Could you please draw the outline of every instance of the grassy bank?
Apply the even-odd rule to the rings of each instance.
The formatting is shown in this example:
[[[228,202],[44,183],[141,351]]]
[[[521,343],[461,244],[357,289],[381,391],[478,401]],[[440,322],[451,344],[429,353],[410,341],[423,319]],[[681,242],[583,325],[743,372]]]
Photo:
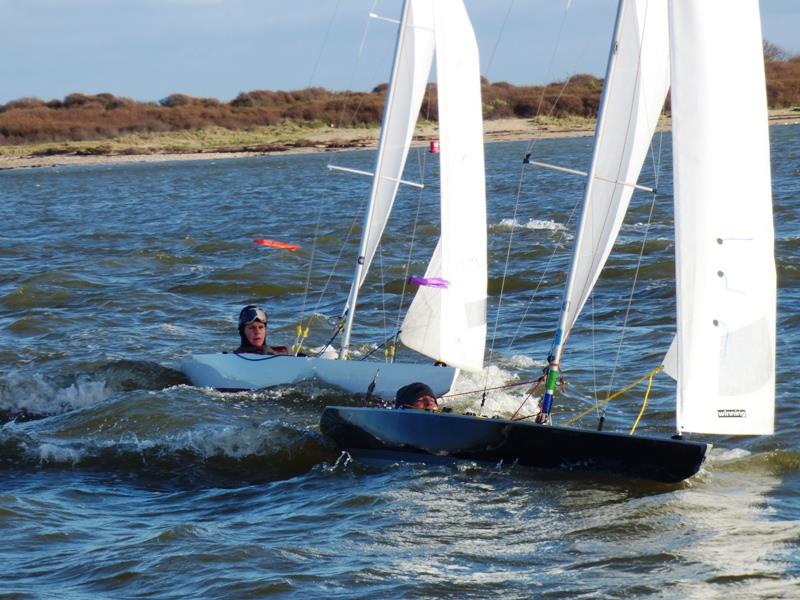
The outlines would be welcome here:
[[[216,127],[179,131],[128,134],[102,140],[86,140],[38,143],[0,146],[0,157],[27,157],[68,155],[85,156],[175,154],[213,152],[273,152],[307,148],[320,148],[351,147],[373,143],[375,133],[373,128],[354,128],[338,130],[319,122],[286,122],[277,125],[257,127],[239,130]]]
[[[319,122],[303,122],[295,123],[287,121],[280,124],[239,130],[218,127],[170,132],[128,134],[104,140],[53,142],[0,146],[0,169],[7,169],[94,163],[206,159],[265,154],[279,152],[307,152],[372,147],[376,144],[379,132],[377,127],[334,128]],[[586,117],[569,116],[561,118],[550,117],[497,119],[484,122],[485,141],[526,140],[541,138],[573,137],[593,134],[595,119]],[[787,124],[800,123],[800,109],[770,110],[770,124]],[[439,136],[436,123],[422,122],[416,130],[415,141],[422,144]],[[664,130],[671,126],[669,118],[664,116],[658,128]]]

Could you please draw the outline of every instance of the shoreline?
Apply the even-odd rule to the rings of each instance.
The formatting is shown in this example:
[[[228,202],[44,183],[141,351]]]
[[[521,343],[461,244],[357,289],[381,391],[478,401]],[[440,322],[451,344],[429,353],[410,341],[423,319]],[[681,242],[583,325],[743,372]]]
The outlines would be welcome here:
[[[22,154],[17,156],[0,155],[0,170],[22,169],[76,165],[92,165],[201,160],[211,160],[260,156],[289,153],[327,152],[376,147],[379,128],[366,129],[342,129],[320,130],[305,136],[306,145],[288,143],[271,145],[266,149],[248,147],[215,149],[181,152],[169,152],[80,154],[76,152],[45,155]],[[484,138],[486,142],[509,141],[591,136],[594,132],[594,120],[582,119],[552,120],[546,123],[538,123],[532,119],[515,118],[484,121]],[[769,111],[769,125],[800,124],[800,112],[796,110],[783,109]],[[420,145],[438,137],[436,125],[427,124],[417,128],[411,145]],[[671,125],[669,118],[662,118],[658,130],[668,130]]]

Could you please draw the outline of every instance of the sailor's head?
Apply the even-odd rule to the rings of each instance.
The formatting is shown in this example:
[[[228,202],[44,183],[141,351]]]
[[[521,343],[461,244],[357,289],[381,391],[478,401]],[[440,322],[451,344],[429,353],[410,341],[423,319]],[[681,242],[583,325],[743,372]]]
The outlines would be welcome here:
[[[239,317],[239,323],[238,328],[242,344],[248,344],[255,347],[261,347],[265,342],[266,337],[267,315],[264,310],[254,305],[248,305],[241,310]]]
[[[395,408],[411,408],[431,410],[438,410],[438,404],[434,394],[429,386],[421,382],[415,382],[398,389],[395,400]]]

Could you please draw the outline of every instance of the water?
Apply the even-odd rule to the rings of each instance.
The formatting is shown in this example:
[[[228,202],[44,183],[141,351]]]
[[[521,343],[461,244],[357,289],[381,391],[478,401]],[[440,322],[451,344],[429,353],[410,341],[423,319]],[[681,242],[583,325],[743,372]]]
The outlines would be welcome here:
[[[336,390],[307,384],[228,396],[191,387],[176,368],[184,354],[236,347],[235,316],[242,305],[255,301],[269,308],[271,341],[291,344],[300,316],[314,314],[309,345],[316,348],[326,341],[346,295],[367,179],[326,171],[327,162],[369,170],[372,153],[310,154],[201,162],[57,168],[0,173],[0,421],[0,530],[3,536],[0,598],[195,597],[235,598],[300,595],[327,598],[474,597],[588,597],[787,598],[800,596],[800,450],[794,359],[798,351],[800,126],[771,128],[779,289],[777,431],[773,437],[719,438],[700,474],[680,485],[662,485],[607,476],[472,465],[364,467],[347,460],[317,430],[324,405],[359,402]],[[459,393],[533,379],[539,375],[554,326],[567,257],[572,212],[583,182],[560,173],[520,171],[523,142],[487,145],[492,351],[485,373],[460,380]],[[573,337],[564,363],[569,386],[557,402],[556,415],[569,416],[590,405],[595,390],[618,389],[656,366],[673,333],[671,199],[658,200],[620,354],[615,353],[651,203],[637,196],[608,271]],[[424,152],[412,159],[406,178],[431,182],[427,192],[404,191],[365,292],[354,342],[356,354],[368,353],[394,331],[405,274],[421,274],[435,239],[435,167]],[[659,376],[640,431],[667,435],[673,425],[671,384]],[[545,161],[581,167],[587,163],[591,139],[542,141],[533,152]],[[627,431],[641,404],[641,387],[609,407],[607,429]],[[509,387],[487,397],[485,413],[509,416],[520,406],[522,391]],[[254,245],[260,237],[301,244],[296,253]],[[449,401],[455,408],[478,408],[480,396],[465,394]],[[669,145],[658,188],[669,195]],[[594,427],[594,413],[581,424]]]

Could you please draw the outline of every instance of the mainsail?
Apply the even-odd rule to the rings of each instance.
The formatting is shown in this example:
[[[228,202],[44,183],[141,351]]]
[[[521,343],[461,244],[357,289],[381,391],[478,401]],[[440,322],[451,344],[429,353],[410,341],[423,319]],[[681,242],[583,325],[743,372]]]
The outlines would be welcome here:
[[[434,35],[433,12],[430,0],[408,0],[404,5],[398,36],[393,69],[388,88],[369,203],[358,257],[345,311],[348,316],[342,352],[346,356],[351,332],[358,292],[366,276],[384,230],[395,199],[426,88],[434,51]]]
[[[487,268],[485,195],[482,112],[478,48],[470,22],[461,0],[435,0],[434,17],[440,139],[441,235],[425,276],[446,280],[446,287],[420,287],[412,303],[402,326],[401,341],[408,347],[453,366],[469,370],[480,370],[483,365],[486,329]]]
[[[593,156],[584,198],[584,209],[576,239],[569,284],[565,296],[560,337],[566,340],[604,265],[616,239],[660,116],[669,87],[669,58],[667,8],[665,2],[633,1],[620,3],[617,32],[606,76],[602,106],[598,118]]]
[[[767,104],[758,0],[719,3],[673,0],[670,4],[672,84],[673,146],[676,237],[677,337],[672,349],[677,367],[678,395],[677,427],[679,431],[740,434],[771,434],[774,426],[774,376],[776,293]],[[736,92],[731,94],[731,82],[736,82]]]

